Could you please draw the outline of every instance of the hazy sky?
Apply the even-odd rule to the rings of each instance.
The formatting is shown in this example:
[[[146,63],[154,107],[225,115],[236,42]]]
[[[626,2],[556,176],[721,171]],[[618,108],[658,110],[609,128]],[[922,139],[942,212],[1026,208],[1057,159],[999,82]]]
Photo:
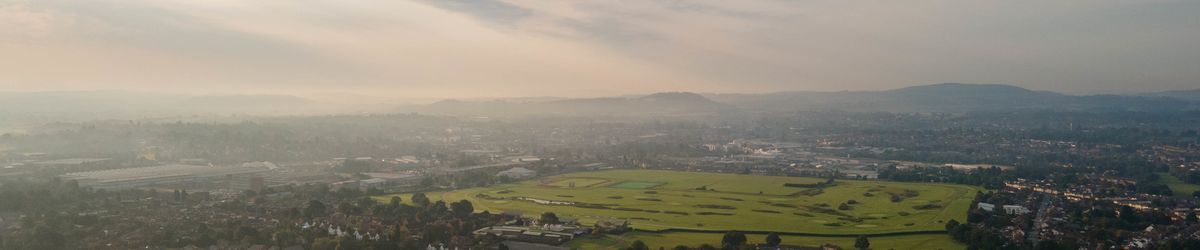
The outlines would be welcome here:
[[[885,89],[940,82],[997,83],[1073,93],[1133,92],[1200,87],[1200,1],[1125,0],[1053,1],[819,1],[684,1],[443,0],[435,1],[363,0],[0,0],[0,91],[111,89],[206,93],[233,92],[353,92],[377,95],[459,97],[519,96],[593,96],[644,93],[657,91],[756,92],[787,90],[842,90]]]

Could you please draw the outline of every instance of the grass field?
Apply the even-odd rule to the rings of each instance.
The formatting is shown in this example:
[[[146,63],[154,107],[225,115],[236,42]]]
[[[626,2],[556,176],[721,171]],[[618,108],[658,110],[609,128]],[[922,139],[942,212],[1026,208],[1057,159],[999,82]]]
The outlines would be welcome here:
[[[719,245],[722,235],[718,233],[659,233],[631,232],[620,235],[606,235],[602,238],[582,237],[568,243],[569,247],[580,249],[619,249],[627,246],[635,240],[641,240],[653,249],[660,247],[668,249],[678,245],[697,246],[703,244]],[[956,242],[947,235],[926,235],[870,237],[869,240],[873,249],[920,250],[941,250],[964,249],[964,245]],[[827,243],[845,247],[853,246],[855,237],[821,237],[781,236],[783,244],[806,246],[819,246]],[[750,244],[760,244],[765,242],[766,235],[760,234],[748,234],[747,238]]]
[[[1180,197],[1191,197],[1194,191],[1200,191],[1200,185],[1186,183],[1179,179],[1174,176],[1167,173],[1160,173],[1160,177],[1158,181],[1168,186],[1172,190],[1173,196]]]
[[[610,186],[614,188],[635,189],[646,189],[656,187],[664,184],[665,183],[655,182],[631,181],[626,181]]]
[[[838,180],[835,185],[821,189],[785,187],[784,183],[816,183],[824,180],[809,178],[765,176],[644,170],[616,170],[597,172],[575,173],[516,183],[427,194],[432,199],[440,199],[448,201],[471,200],[477,210],[496,212],[519,212],[530,218],[547,211],[563,217],[577,218],[584,225],[602,219],[614,218],[629,219],[633,228],[652,231],[672,228],[717,231],[736,230],[813,233],[847,235],[943,229],[945,221],[952,219],[963,221],[976,188],[962,185]],[[839,210],[838,205],[849,200],[857,201],[849,210]],[[536,201],[572,202],[576,205],[546,205]],[[904,194],[908,197],[898,202],[890,201],[891,194]],[[564,188],[564,181],[576,183],[574,188]],[[410,195],[400,195],[407,202]],[[391,196],[378,196],[381,201]],[[582,185],[597,181],[598,185]]]
[[[597,186],[599,185],[610,184],[611,180],[600,178],[567,178],[563,179],[555,179],[541,185],[562,188],[585,188]]]

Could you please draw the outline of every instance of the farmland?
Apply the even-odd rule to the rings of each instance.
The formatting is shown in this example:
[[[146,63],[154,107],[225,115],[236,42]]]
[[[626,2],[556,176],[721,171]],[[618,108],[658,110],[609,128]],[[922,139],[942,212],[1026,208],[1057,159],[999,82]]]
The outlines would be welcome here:
[[[608,218],[629,219],[633,228],[649,231],[676,229],[699,231],[722,231],[731,230],[785,232],[827,235],[848,235],[940,230],[948,219],[963,220],[976,188],[959,185],[840,180],[828,185],[816,185],[826,180],[813,178],[763,176],[643,170],[617,170],[598,172],[576,173],[508,184],[427,194],[431,199],[451,201],[471,200],[477,210],[520,213],[531,218],[544,212],[554,212],[561,217],[574,218],[585,224]],[[819,187],[784,187],[788,184],[815,185]],[[410,195],[399,195],[406,202]],[[391,196],[378,196],[383,201]]]

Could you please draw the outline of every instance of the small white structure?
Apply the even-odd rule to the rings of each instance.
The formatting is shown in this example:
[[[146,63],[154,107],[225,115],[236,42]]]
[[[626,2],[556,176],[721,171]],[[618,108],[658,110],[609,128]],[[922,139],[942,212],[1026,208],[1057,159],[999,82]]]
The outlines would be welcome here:
[[[993,212],[995,208],[995,205],[993,204],[981,202],[979,202],[976,206],[982,210],[989,212]]]
[[[538,172],[521,167],[514,167],[514,168],[497,173],[497,177],[501,176],[505,176],[512,179],[522,179],[536,176]]]
[[[1127,246],[1130,249],[1142,249],[1146,248],[1150,245],[1151,241],[1147,238],[1143,237],[1138,237],[1140,238],[1135,238],[1130,240]]]

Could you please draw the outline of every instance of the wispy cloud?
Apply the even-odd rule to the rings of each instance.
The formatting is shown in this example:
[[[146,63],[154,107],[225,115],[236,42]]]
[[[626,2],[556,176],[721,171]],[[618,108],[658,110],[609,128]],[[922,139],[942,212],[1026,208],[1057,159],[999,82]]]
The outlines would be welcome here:
[[[511,23],[527,17],[531,17],[532,12],[531,10],[507,3],[500,0],[425,0],[426,3],[450,10],[467,13],[490,22],[505,23]]]
[[[979,82],[1016,84],[1037,89],[1068,91],[1116,91],[1194,87],[1200,76],[1200,50],[1191,49],[1200,42],[1200,22],[1191,14],[1200,11],[1200,3],[1193,1],[1091,1],[1084,3],[1029,1],[947,1],[885,2],[833,1],[652,1],[428,0],[406,1],[358,0],[334,1],[137,0],[12,0],[0,3],[0,67],[10,69],[0,76],[0,89],[76,89],[119,88],[186,91],[348,91],[424,96],[610,95],[672,90],[741,92],[803,89],[812,90],[875,89],[934,82]]]

